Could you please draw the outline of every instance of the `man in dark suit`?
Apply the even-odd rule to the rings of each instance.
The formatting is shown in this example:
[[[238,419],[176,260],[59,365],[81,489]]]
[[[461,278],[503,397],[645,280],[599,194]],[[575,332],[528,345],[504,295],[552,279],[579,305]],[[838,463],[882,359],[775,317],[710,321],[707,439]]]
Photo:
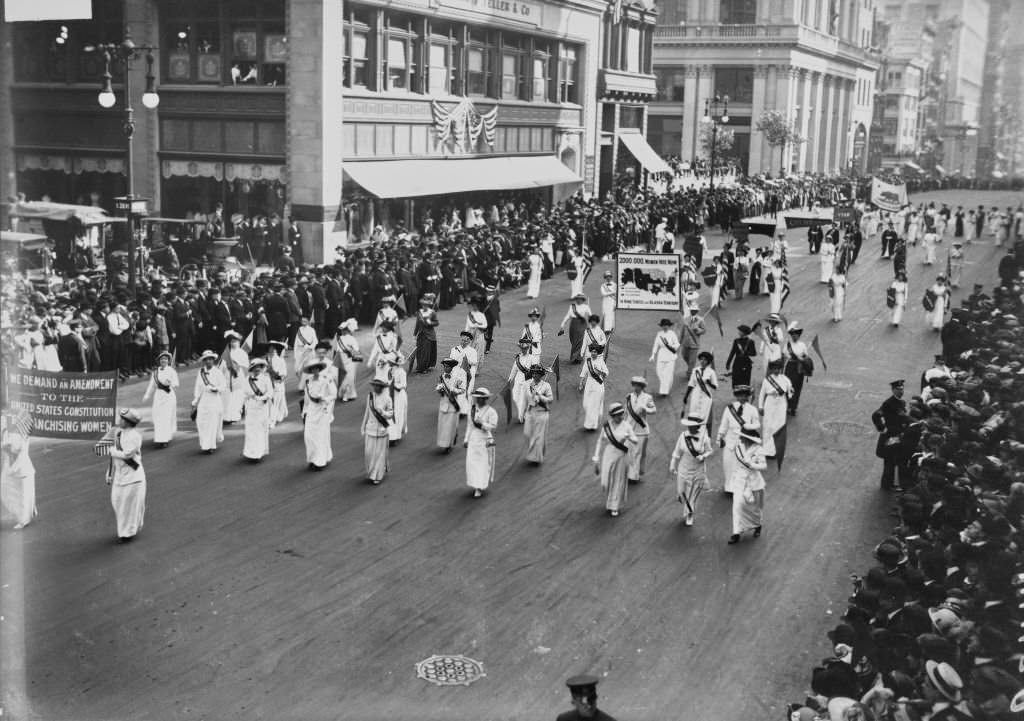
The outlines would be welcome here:
[[[311,323],[320,338],[329,337],[333,335],[337,329],[337,325],[332,327],[326,325],[326,312],[328,308],[324,289],[322,285],[319,276],[314,275],[308,287],[308,289],[311,299],[311,310],[312,314]]]
[[[65,372],[87,372],[87,348],[84,340],[79,333],[81,326],[81,321],[77,318],[72,318],[67,323],[69,330],[60,334],[57,344],[57,351],[61,369]]]
[[[281,286],[275,285],[273,291],[264,298],[263,306],[267,319],[267,332],[268,340],[285,341],[288,336],[288,325],[289,309],[288,304],[281,292]]]
[[[500,317],[501,310],[500,301],[496,286],[492,285],[488,285],[485,289],[485,298],[483,311],[487,320],[487,327],[485,331],[485,354],[489,353],[493,342],[493,335],[495,327],[500,326],[501,322]]]
[[[293,342],[302,316],[302,309],[298,298],[294,289],[295,281],[287,277],[284,282],[284,287],[281,293],[287,305],[287,341],[290,346]]]
[[[173,337],[174,355],[179,366],[183,364],[192,358],[193,334],[193,320],[191,308],[188,302],[185,289],[179,286],[175,288],[175,296],[171,304],[170,313],[170,327]]]
[[[211,338],[214,349],[224,346],[224,333],[233,329],[232,320],[229,306],[223,298],[220,289],[212,288],[210,294],[207,305],[209,315],[211,319]]]
[[[872,415],[872,421],[879,433],[876,449],[876,455],[884,460],[881,487],[884,490],[902,491],[902,481],[907,478],[908,470],[907,464],[908,456],[902,440],[910,422],[907,410],[907,403],[903,400],[905,380],[900,379],[890,383],[892,394]]]
[[[812,225],[808,230],[807,236],[810,254],[814,254],[819,253],[823,238],[823,232],[820,225]]]
[[[598,709],[596,704],[597,698],[596,687],[599,681],[597,677],[581,675],[570,678],[566,683],[569,688],[574,709],[558,715],[555,721],[580,721],[584,719],[591,721],[616,721],[610,715]]]
[[[325,327],[327,331],[333,334],[337,329],[340,323],[347,319],[342,316],[342,293],[341,284],[338,279],[339,274],[336,268],[327,268],[323,289],[323,293],[326,305],[325,316]]]

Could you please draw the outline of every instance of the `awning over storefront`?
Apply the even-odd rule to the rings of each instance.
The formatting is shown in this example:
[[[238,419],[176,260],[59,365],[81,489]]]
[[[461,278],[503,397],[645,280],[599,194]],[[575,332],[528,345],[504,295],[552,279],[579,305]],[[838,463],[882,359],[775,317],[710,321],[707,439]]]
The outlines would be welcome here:
[[[647,142],[638,129],[620,129],[619,137],[627,148],[644,168],[653,173],[672,173],[671,169]]]
[[[566,183],[582,183],[581,178],[562,164],[555,156],[504,156],[504,157],[347,162],[343,166],[344,172],[356,183],[378,198],[405,198],[484,190],[504,190],[545,187]]]

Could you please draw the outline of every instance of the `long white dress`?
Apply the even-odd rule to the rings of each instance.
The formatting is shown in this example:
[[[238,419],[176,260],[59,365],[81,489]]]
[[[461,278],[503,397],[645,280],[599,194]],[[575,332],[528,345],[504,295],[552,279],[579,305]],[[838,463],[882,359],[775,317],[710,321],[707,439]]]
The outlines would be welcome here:
[[[7,417],[3,416],[3,426],[0,430],[0,452],[2,459],[0,478],[0,504],[3,520],[13,520],[15,524],[23,526],[29,523],[36,515],[35,469],[29,454],[29,437],[21,433],[15,428],[8,425]]]
[[[706,460],[714,451],[705,426],[698,426],[696,436],[684,431],[678,438],[670,459],[670,473],[674,472],[676,476],[677,499],[684,505],[686,518],[691,524],[695,514],[700,496],[709,487],[707,475]]]
[[[317,335],[314,329],[309,326],[300,326],[297,330],[293,346],[293,355],[294,373],[296,377],[300,376],[304,367],[311,362],[315,353],[315,347],[318,341]]]
[[[898,280],[894,280],[890,285],[895,291],[895,304],[891,310],[891,324],[898,325],[901,323],[907,304],[909,290],[907,282]]]
[[[116,517],[117,533],[120,538],[130,538],[136,535],[143,525],[145,509],[146,487],[146,478],[141,456],[142,437],[138,430],[132,429],[117,429],[114,438],[114,444],[110,450],[111,463],[108,471],[111,488],[111,501]]]
[[[673,330],[669,329],[658,332],[654,341],[650,361],[655,363],[656,373],[659,383],[659,394],[666,396],[670,393],[674,375],[676,360],[680,345],[677,335]]]
[[[336,358],[339,364],[339,372],[340,378],[338,392],[339,399],[343,401],[350,401],[358,398],[355,385],[361,353],[358,343],[350,333],[338,335],[335,341]],[[344,371],[343,376],[340,371]]]
[[[248,360],[248,355],[242,348],[229,350],[230,357],[234,364],[235,374],[231,374],[231,369],[226,361],[221,363],[221,371],[227,382],[227,392],[222,394],[222,401],[224,405],[223,414],[223,422],[235,422],[240,421],[246,395]]]
[[[763,450],[757,443],[747,447],[742,443],[731,452],[735,460],[732,484],[735,489],[733,496],[732,519],[732,533],[737,534],[760,527],[763,523],[763,511],[765,482],[761,471],[767,468]]]
[[[380,481],[384,480],[388,467],[388,448],[389,444],[387,427],[393,418],[393,412],[391,400],[387,392],[377,393],[371,392],[368,396],[360,431],[364,439],[364,465],[367,476],[371,481]]]
[[[472,334],[472,338],[471,345],[476,351],[478,358],[484,355],[485,345],[485,333],[488,323],[485,315],[482,311],[471,310],[468,314],[464,330]]]
[[[540,363],[540,356],[530,353],[525,355],[521,353],[515,356],[512,369],[508,380],[511,385],[511,396],[515,409],[515,416],[521,424],[523,422],[527,404],[526,387],[530,380],[528,373],[532,364]]]
[[[537,298],[540,292],[541,278],[543,264],[540,254],[533,252],[528,256],[529,268],[529,274],[527,294],[527,298]]]
[[[724,491],[730,493],[737,492],[733,479],[737,463],[734,454],[736,446],[739,442],[739,434],[743,425],[760,427],[760,416],[756,407],[749,403],[740,404],[734,401],[728,405],[723,413],[717,434],[717,440],[720,446],[723,439],[725,443],[722,457],[724,477]],[[742,419],[742,424],[737,416]]]
[[[218,367],[213,367],[208,371],[201,367],[196,375],[196,383],[192,395],[192,404],[196,409],[196,427],[199,437],[199,448],[205,451],[213,451],[224,438],[223,424],[224,418],[224,402],[220,397],[227,393],[228,383]]]
[[[759,408],[762,412],[762,427],[763,451],[766,456],[772,457],[776,455],[775,445],[773,435],[786,425],[788,413],[788,400],[793,394],[792,382],[781,372],[767,377],[761,385],[758,403]]]
[[[928,315],[929,324],[932,330],[939,331],[943,328],[949,296],[949,290],[945,285],[936,283],[931,288],[936,297],[934,308]]]
[[[467,382],[466,373],[461,369],[455,366],[449,375],[442,374],[437,385],[436,389],[440,396],[437,426],[437,446],[448,450],[456,445],[460,416],[468,413],[468,401],[466,393]]]
[[[273,397],[273,389],[271,380],[265,373],[258,376],[250,376],[242,383],[245,396],[244,407],[244,444],[242,455],[247,459],[260,460],[269,453],[269,432],[271,425],[271,405]]]
[[[820,271],[819,282],[827,284],[832,277],[835,263],[836,247],[834,243],[823,242],[820,250],[819,265]]]
[[[549,410],[554,399],[552,388],[548,382],[543,380],[536,382],[532,380],[527,386],[527,407],[524,423],[524,435],[527,440],[527,450],[526,457],[527,461],[535,463],[542,463],[545,457],[546,449],[546,437],[550,414]]]
[[[586,266],[583,256],[577,255],[571,261],[572,268],[576,271],[576,277],[571,280],[570,285],[570,297],[583,293],[584,278],[584,274]]]
[[[486,490],[493,481],[495,466],[495,451],[493,433],[498,423],[498,412],[491,406],[478,407],[474,405],[470,410],[465,439],[467,449],[466,460],[466,473],[467,485],[476,490]]]
[[[602,314],[601,325],[606,334],[614,330],[615,323],[617,286],[615,282],[604,282],[600,288],[600,292],[602,300]]]
[[[388,436],[390,441],[400,441],[408,431],[408,408],[407,375],[405,368],[398,366],[393,366],[390,370],[389,375],[394,415],[394,419],[388,429]]]
[[[145,402],[152,398],[152,416],[154,428],[153,440],[157,443],[168,443],[172,441],[177,429],[177,389],[179,385],[179,376],[174,368],[169,366],[156,369],[151,375],[143,400]]]
[[[272,374],[273,391],[270,411],[272,428],[286,419],[288,414],[288,408],[285,387],[285,379],[287,375],[287,368],[285,360],[279,355],[275,355],[268,358],[268,373]]]
[[[831,300],[831,309],[833,321],[839,322],[843,319],[847,281],[844,274],[836,273],[832,279],[833,296]]]
[[[934,265],[936,258],[936,243],[937,237],[935,231],[926,231],[922,239],[924,254],[925,255],[923,263],[926,265]]]
[[[582,407],[584,416],[583,428],[590,430],[598,429],[604,412],[605,384],[608,374],[608,368],[602,358],[587,358],[581,366],[580,376],[583,386]]]
[[[655,414],[657,409],[652,396],[643,390],[639,393],[630,393],[626,398],[624,405],[626,409],[626,422],[630,424],[638,443],[630,446],[627,462],[626,479],[632,481],[639,482],[646,471],[646,454],[650,431],[648,416]]]
[[[626,477],[629,449],[637,440],[631,425],[624,420],[616,425],[607,420],[600,429],[594,454],[593,461],[599,465],[599,478],[601,487],[605,494],[605,510],[619,512],[627,500],[628,484]]]
[[[396,334],[390,331],[386,331],[376,336],[367,363],[368,367],[373,370],[375,379],[387,380],[387,373],[390,366],[389,359],[399,348],[398,338]]]
[[[304,399],[302,414],[304,419],[303,434],[307,462],[318,467],[326,466],[333,458],[331,443],[331,427],[334,417],[334,406],[337,393],[337,389],[331,377],[325,373],[307,378],[303,387]]]
[[[705,421],[709,419],[713,406],[713,394],[719,385],[716,372],[711,367],[703,368],[698,367],[693,369],[688,383],[689,393],[686,415],[690,417],[698,417]]]

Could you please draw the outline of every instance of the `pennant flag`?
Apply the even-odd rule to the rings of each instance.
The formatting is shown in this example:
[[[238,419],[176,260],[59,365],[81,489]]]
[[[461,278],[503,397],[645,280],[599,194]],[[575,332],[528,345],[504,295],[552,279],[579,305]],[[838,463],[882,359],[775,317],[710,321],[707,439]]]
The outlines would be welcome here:
[[[252,353],[254,342],[254,329],[249,332],[249,333],[243,342],[241,346],[244,351],[248,354]]]
[[[775,458],[777,465],[777,469],[781,471],[786,451],[787,437],[787,428],[784,424],[773,436],[776,452]]]
[[[511,384],[506,382],[499,393],[500,396],[505,406],[506,412],[506,428],[510,425],[513,412],[513,405],[511,391]]]
[[[821,351],[819,343],[819,336],[816,334],[812,341],[811,345],[813,349],[817,354],[821,361],[824,369],[827,373],[828,368],[827,363]]]
[[[546,305],[542,305],[540,311],[540,315],[538,321],[541,327],[543,328],[546,315]]]
[[[711,308],[708,314],[712,316],[715,320],[721,336],[724,338],[724,331],[719,309],[716,305],[715,307]]]
[[[416,354],[411,352],[409,359],[408,367],[407,369],[407,373],[412,373],[414,364],[416,359]]]
[[[555,393],[556,401],[560,399],[559,391],[560,371],[560,359],[558,355],[556,355],[552,365],[549,370],[554,374],[556,380],[555,385]]]

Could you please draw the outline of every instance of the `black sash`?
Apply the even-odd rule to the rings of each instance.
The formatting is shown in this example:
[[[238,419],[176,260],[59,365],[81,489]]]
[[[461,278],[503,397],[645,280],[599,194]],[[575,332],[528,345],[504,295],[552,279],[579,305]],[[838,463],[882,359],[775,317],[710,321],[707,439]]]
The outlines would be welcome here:
[[[708,387],[708,383],[703,378],[702,370],[699,368],[694,370],[694,375],[700,389],[703,393],[709,397],[712,397],[712,394]]]
[[[626,402],[626,408],[632,418],[639,424],[641,428],[646,428],[647,425],[644,419],[637,413],[632,404],[631,395],[627,395]]]
[[[608,442],[619,450],[624,453],[628,453],[628,447],[616,438],[612,430],[609,422],[605,422],[603,429]]]
[[[737,459],[743,466],[749,470],[754,470],[750,462],[749,462],[743,449],[743,444],[738,444],[735,449],[735,455]]]
[[[214,387],[210,385],[208,373],[207,373],[206,369],[200,369],[200,374],[203,381],[204,385],[208,389],[213,389]]]
[[[700,450],[694,447],[691,437],[688,435],[684,435],[683,438],[688,450],[692,456],[697,457],[701,455]]]
[[[770,376],[766,376],[766,379],[772,386],[778,394],[780,396],[784,396],[787,394],[773,377],[769,375]]]
[[[165,384],[160,381],[158,377],[158,371],[154,371],[153,376],[154,382],[157,387],[161,390],[165,392],[170,393],[172,389],[169,384]]]
[[[368,398],[368,407],[380,425],[386,428],[390,425],[390,421],[383,416],[377,409],[374,403],[372,394]]]
[[[735,419],[741,428],[744,424],[744,420],[741,411],[737,410],[733,404],[728,404],[727,408],[732,414]]]
[[[587,365],[588,371],[591,376],[594,380],[600,384],[604,383],[605,378],[603,374],[595,369],[591,359],[587,359]]]
[[[603,345],[597,341],[592,329],[588,327],[587,331],[587,335],[590,340],[590,342],[594,344]]]
[[[571,306],[572,313],[577,319],[581,320],[586,321],[586,317],[578,313],[576,304],[572,303]]]
[[[258,385],[253,377],[249,377],[249,384],[255,394],[257,398],[261,398],[265,395]]]
[[[306,379],[305,391],[311,402],[316,403],[322,402],[323,398],[314,396],[310,393],[309,384],[313,379],[312,377]]]
[[[678,352],[678,348],[674,348],[669,344],[667,340],[664,336],[660,336],[660,339],[665,347],[674,354]]]
[[[390,352],[384,345],[382,341],[383,335],[378,335],[376,339],[382,353],[388,353]]]
[[[529,368],[523,366],[520,360],[522,356],[518,353],[515,358],[515,363],[518,369],[525,377],[529,375]]]

